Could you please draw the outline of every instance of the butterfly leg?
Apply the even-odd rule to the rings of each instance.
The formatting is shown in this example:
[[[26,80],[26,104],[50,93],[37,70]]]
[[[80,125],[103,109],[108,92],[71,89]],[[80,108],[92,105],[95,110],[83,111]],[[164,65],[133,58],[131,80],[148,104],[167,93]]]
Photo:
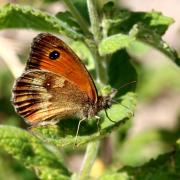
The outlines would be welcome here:
[[[116,121],[113,121],[109,116],[106,109],[104,110],[106,115],[106,116],[111,122],[116,123]]]
[[[96,120],[97,118],[97,122],[96,125],[97,123],[98,132],[101,133],[100,129],[101,130],[99,123],[100,123],[100,117],[99,116],[95,116]]]
[[[127,109],[128,109],[129,112],[127,113],[130,114],[131,118],[132,117],[134,116],[134,112],[131,110],[130,109],[130,108],[122,104],[120,104],[121,106]]]
[[[81,123],[87,119],[85,118],[84,118],[79,121],[76,133],[75,139],[74,148],[77,144],[77,138],[79,131]]]
[[[114,105],[115,104],[118,104],[125,108],[129,111],[129,114],[133,117],[134,116],[134,112],[128,107],[126,105],[120,104],[121,103],[116,100],[113,100]]]

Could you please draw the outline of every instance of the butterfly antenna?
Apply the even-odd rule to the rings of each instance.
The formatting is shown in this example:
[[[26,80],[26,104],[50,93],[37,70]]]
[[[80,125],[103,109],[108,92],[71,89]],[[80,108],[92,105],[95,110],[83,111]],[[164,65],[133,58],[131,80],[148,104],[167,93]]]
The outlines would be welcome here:
[[[123,85],[116,90],[119,90],[131,84],[133,84],[137,82],[136,80],[129,82]],[[134,114],[128,107],[122,104],[120,104],[120,105],[129,110],[133,117]],[[116,104],[119,104],[119,102],[113,99],[112,102]]]
[[[134,112],[127,106],[122,104],[119,104],[121,103],[115,100],[113,100],[114,105],[115,104],[118,104],[125,108],[129,110],[129,111],[132,115],[133,116],[134,116]]]
[[[119,104],[122,106],[127,109],[128,109],[132,116],[134,116],[134,112],[128,107],[122,104]]]
[[[104,110],[106,115],[106,116],[111,122],[116,123],[116,121],[113,121],[109,116],[106,109]]]
[[[118,101],[114,99],[112,99],[112,103],[115,104],[119,104],[119,101]]]
[[[79,121],[76,133],[75,140],[74,147],[74,149],[77,144],[77,139],[80,127],[81,123],[87,119],[85,118],[84,118]]]
[[[131,84],[133,84],[137,82],[137,81],[134,80],[134,81],[129,82],[125,84],[124,84],[117,89],[118,90],[119,90]]]

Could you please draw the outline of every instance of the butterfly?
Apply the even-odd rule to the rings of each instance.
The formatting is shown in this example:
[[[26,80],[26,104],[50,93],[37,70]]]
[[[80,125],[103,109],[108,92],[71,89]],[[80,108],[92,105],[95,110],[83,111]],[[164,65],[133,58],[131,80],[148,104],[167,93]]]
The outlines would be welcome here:
[[[54,122],[55,123],[62,119],[71,118],[75,117],[81,119],[87,119],[96,116],[98,112],[104,109],[110,108],[112,104],[112,92],[105,96],[99,96],[94,82],[88,71],[77,55],[60,39],[48,33],[42,33],[35,37],[32,43],[30,56],[27,62],[24,73],[16,80],[12,92],[12,102],[17,113],[24,118],[27,123],[32,126],[50,124]]]

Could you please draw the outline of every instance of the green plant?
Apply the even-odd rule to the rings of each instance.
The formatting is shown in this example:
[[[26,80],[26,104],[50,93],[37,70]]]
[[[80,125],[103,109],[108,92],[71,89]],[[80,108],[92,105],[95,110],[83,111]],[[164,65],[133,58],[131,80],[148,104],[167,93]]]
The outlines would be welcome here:
[[[178,130],[171,132],[161,129],[157,129],[143,133],[137,136],[128,139],[127,133],[135,116],[132,114],[135,110],[136,104],[144,104],[148,106],[164,93],[165,88],[170,94],[179,91],[180,87],[179,77],[180,73],[179,68],[180,60],[175,51],[171,48],[162,40],[162,36],[173,21],[171,18],[164,16],[158,12],[132,12],[118,8],[113,2],[109,2],[100,4],[93,0],[81,1],[64,0],[65,5],[69,8],[66,12],[60,12],[55,15],[51,15],[46,12],[36,9],[30,6],[23,6],[15,4],[8,4],[0,9],[0,29],[13,28],[23,28],[60,34],[70,39],[72,48],[79,54],[86,63],[96,81],[100,93],[108,89],[107,85],[118,89],[125,84],[137,80],[137,85],[132,84],[119,91],[116,98],[117,102],[108,110],[108,114],[116,123],[111,123],[102,111],[100,114],[102,120],[99,132],[96,123],[93,119],[82,123],[77,139],[77,148],[81,145],[87,145],[84,161],[80,173],[74,174],[68,171],[66,166],[63,162],[63,158],[58,156],[49,146],[49,145],[56,149],[60,148],[73,147],[78,123],[76,120],[66,120],[57,125],[31,128],[30,132],[16,127],[4,125],[0,125],[0,146],[30,169],[33,170],[40,179],[85,179],[90,178],[89,173],[100,147],[100,140],[104,137],[108,136],[111,132],[116,132],[116,142],[115,146],[120,149],[113,155],[124,164],[122,169],[120,165],[112,170],[107,170],[99,179],[163,179],[167,177],[170,179],[180,179],[179,166],[179,135]],[[154,66],[146,66],[146,62],[141,56],[146,53],[152,48],[164,56],[163,65],[158,67]],[[143,148],[149,143],[156,142],[159,146],[155,153],[151,153],[148,157],[144,156]],[[168,151],[169,154],[162,155],[156,159],[142,165],[144,162]],[[137,166],[131,168],[129,165]],[[120,158],[118,153],[121,153]]]

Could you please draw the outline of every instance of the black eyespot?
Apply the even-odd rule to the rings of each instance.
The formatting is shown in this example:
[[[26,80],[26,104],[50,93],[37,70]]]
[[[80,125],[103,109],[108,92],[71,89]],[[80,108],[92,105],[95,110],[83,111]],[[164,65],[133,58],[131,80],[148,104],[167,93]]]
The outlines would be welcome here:
[[[50,59],[55,60],[60,57],[60,53],[58,51],[54,50],[55,51],[50,52],[49,57]]]

